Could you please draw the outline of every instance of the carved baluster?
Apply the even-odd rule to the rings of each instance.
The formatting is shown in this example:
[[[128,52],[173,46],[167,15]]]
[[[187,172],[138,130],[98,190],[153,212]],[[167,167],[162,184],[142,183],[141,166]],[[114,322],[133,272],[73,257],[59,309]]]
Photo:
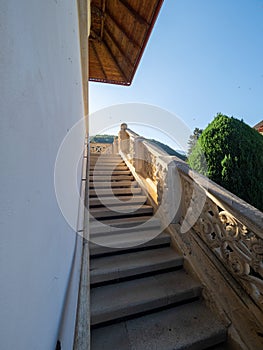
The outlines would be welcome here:
[[[121,129],[119,132],[118,137],[119,143],[119,150],[123,152],[124,154],[128,154],[129,153],[130,145],[130,137],[127,131],[127,125],[126,123],[122,123],[121,125]]]

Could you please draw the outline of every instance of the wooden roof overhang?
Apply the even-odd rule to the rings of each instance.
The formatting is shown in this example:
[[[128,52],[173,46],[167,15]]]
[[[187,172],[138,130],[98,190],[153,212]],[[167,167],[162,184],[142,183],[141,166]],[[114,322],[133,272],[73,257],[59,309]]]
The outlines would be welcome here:
[[[146,45],[164,0],[91,0],[91,24],[89,40],[89,80],[91,81],[124,85],[130,85],[134,76]]]

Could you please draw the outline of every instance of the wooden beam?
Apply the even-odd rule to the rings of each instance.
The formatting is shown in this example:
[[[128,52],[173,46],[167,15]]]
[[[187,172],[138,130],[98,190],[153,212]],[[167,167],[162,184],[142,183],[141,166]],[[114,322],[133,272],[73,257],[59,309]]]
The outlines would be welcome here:
[[[95,33],[95,31],[91,29],[90,31],[90,35],[89,39],[90,41],[94,41],[101,42],[101,37]]]
[[[119,51],[122,55],[125,60],[129,66],[133,67],[133,65],[128,56],[127,55],[126,51],[125,53],[124,51],[120,46],[116,39],[110,31],[109,28],[108,29],[106,25],[104,29],[105,31],[105,32],[110,38],[115,46]]]
[[[106,41],[104,39],[103,44],[104,42],[105,47],[115,63],[119,71],[126,82],[127,82],[131,81],[129,80],[124,72],[120,66],[119,63],[111,50],[111,49],[108,45]]]
[[[100,36],[102,40],[103,37],[104,28],[105,20],[105,16],[106,4],[106,0],[103,0],[102,6],[102,10],[103,16],[101,20],[101,29]]]
[[[102,71],[105,79],[107,80],[107,75],[105,71],[102,63],[98,53],[96,49],[96,47],[95,43],[91,41],[92,48],[96,57],[96,58],[98,61]]]
[[[92,15],[94,15],[100,19],[102,19],[104,17],[104,13],[103,10],[100,9],[100,8],[93,4],[91,4],[91,9]]]
[[[143,25],[147,26],[147,28],[150,24],[136,11],[135,11],[133,7],[131,7],[129,3],[125,0],[119,0],[119,2],[121,2],[132,15],[137,21]]]
[[[133,45],[136,48],[140,50],[141,50],[141,46],[129,35],[125,29],[121,24],[117,22],[113,15],[108,12],[107,13],[107,18],[109,18],[113,23],[126,37]]]

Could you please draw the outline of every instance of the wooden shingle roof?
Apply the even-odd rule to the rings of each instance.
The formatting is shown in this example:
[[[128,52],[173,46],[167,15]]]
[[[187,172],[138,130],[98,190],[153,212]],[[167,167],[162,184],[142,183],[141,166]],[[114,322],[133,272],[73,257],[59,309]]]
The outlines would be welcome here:
[[[163,0],[91,0],[91,27],[89,41],[89,80],[92,81],[118,84],[125,85],[130,85],[133,78],[142,55],[163,2]]]

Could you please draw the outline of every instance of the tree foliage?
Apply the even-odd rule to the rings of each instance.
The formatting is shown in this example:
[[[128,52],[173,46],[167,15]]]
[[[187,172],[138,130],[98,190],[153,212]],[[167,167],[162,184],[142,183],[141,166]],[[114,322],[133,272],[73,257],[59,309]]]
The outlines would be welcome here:
[[[101,143],[107,143],[112,144],[114,142],[114,138],[117,136],[111,135],[94,135],[96,136],[91,136],[90,138],[90,142]]]
[[[188,156],[192,153],[193,149],[195,146],[197,142],[197,141],[201,135],[203,131],[202,129],[196,127],[194,130],[192,135],[190,135],[188,142]]]
[[[263,137],[255,130],[241,121],[232,117],[231,118],[219,113],[215,118],[202,133],[188,158],[188,162],[191,167],[197,171],[207,176],[214,181],[254,206],[263,211]]]

